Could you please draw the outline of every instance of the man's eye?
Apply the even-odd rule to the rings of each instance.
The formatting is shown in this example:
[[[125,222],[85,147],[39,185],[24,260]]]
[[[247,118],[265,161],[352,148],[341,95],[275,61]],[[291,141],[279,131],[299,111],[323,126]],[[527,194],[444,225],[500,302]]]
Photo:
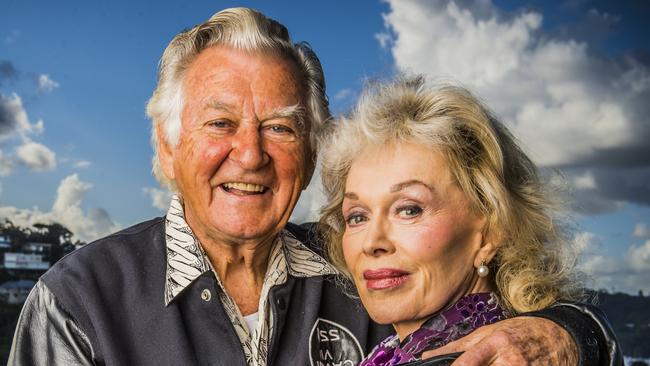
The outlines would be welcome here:
[[[417,216],[422,213],[423,209],[420,207],[416,205],[411,205],[407,206],[404,206],[397,209],[397,213],[400,217],[407,218],[412,218]]]
[[[233,126],[233,124],[231,121],[227,120],[214,120],[214,121],[207,122],[209,126],[220,129],[229,128]]]
[[[274,133],[279,134],[293,134],[294,130],[289,127],[282,125],[272,125],[267,128],[270,130]]]

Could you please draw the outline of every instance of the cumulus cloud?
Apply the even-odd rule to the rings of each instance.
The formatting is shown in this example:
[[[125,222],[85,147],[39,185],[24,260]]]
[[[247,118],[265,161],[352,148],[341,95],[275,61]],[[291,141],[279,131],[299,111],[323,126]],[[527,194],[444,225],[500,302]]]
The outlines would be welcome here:
[[[143,193],[150,197],[153,207],[158,209],[163,212],[165,212],[169,209],[169,205],[173,195],[173,193],[167,189],[163,189],[151,187],[143,187]]]
[[[16,132],[29,133],[42,131],[43,127],[43,121],[38,121],[32,125],[29,119],[27,113],[23,106],[21,98],[13,92],[9,97],[0,92],[0,139],[6,138]]]
[[[56,166],[56,154],[46,146],[35,142],[29,141],[16,148],[16,156],[19,162],[34,170],[39,171],[53,170]]]
[[[602,253],[604,244],[598,235],[588,232],[579,232],[574,237],[574,244],[582,253],[578,268],[590,276],[591,282],[586,285],[593,288],[635,293],[639,290],[646,292],[650,290],[650,239],[639,245],[631,245],[621,258]]]
[[[84,197],[93,186],[89,183],[81,181],[76,173],[63,179],[60,183],[52,209],[48,212],[44,212],[37,208],[29,209],[21,209],[9,206],[0,207],[0,219],[9,218],[15,225],[26,227],[31,226],[36,223],[47,223],[58,222],[70,229],[74,234],[74,238],[84,241],[92,241],[120,229],[120,225],[111,219],[109,215],[104,209],[94,208],[85,213],[81,207]]]
[[[523,144],[534,160],[542,166],[567,168],[581,193],[578,197],[600,197],[600,204],[585,210],[589,213],[615,210],[623,200],[650,204],[650,186],[643,182],[650,182],[650,124],[648,118],[650,110],[650,68],[647,63],[628,54],[615,58],[594,55],[586,42],[551,35],[543,30],[544,15],[535,11],[504,12],[490,1],[405,1],[389,0],[391,11],[384,15],[386,30],[380,38],[383,45],[390,45],[392,54],[398,68],[405,71],[423,73],[439,78],[457,80],[474,90],[504,121]],[[587,16],[591,27],[604,22],[612,26],[618,21],[617,17],[593,10]],[[625,185],[612,182],[635,173],[638,180],[625,179]]]
[[[46,74],[42,74],[37,77],[36,81],[37,81],[38,90],[41,92],[50,92],[56,88],[57,88],[61,85],[59,83],[53,80]]]
[[[642,271],[646,271],[650,272],[650,240],[646,240],[643,244],[636,246],[634,245],[629,248],[628,257],[632,268],[636,270]]]

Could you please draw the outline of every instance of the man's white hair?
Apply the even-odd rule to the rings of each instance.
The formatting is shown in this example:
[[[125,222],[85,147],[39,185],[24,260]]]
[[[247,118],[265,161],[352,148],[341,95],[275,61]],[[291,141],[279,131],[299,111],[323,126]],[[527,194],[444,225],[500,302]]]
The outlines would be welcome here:
[[[302,73],[302,78],[305,95],[306,118],[303,134],[309,134],[309,141],[312,154],[312,163],[316,156],[317,137],[323,125],[330,117],[328,102],[325,92],[325,83],[321,65],[316,55],[306,43],[292,43],[287,30],[283,25],[254,10],[246,8],[232,8],[223,10],[213,15],[209,20],[179,34],[172,40],[165,50],[160,61],[157,86],[147,105],[146,112],[152,123],[151,140],[154,151],[152,162],[154,175],[162,185],[175,191],[175,184],[166,177],[161,170],[158,155],[158,139],[156,130],[159,124],[162,127],[166,141],[173,147],[178,143],[181,129],[181,114],[183,106],[183,78],[188,67],[201,51],[212,46],[223,45],[239,50],[269,53],[294,62]]]

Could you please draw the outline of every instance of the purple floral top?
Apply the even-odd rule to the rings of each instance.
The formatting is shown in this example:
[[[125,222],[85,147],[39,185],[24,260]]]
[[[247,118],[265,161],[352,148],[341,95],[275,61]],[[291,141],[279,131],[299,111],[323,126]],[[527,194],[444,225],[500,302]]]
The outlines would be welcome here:
[[[493,323],[506,318],[504,311],[499,305],[496,296],[492,293],[478,293],[467,295],[458,300],[453,306],[431,317],[417,330],[405,338],[401,344],[398,335],[390,336],[375,347],[368,357],[361,362],[359,366],[392,366],[414,361],[420,359],[423,352],[437,348],[462,337],[470,333],[481,326]]]

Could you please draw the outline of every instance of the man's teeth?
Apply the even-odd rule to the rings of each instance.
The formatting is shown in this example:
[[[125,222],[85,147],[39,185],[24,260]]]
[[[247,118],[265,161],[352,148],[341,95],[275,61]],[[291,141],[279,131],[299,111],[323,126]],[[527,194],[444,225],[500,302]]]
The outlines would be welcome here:
[[[245,183],[236,182],[232,182],[230,183],[224,183],[223,186],[228,189],[236,189],[241,191],[256,192],[263,192],[265,189],[265,187],[261,185]]]

